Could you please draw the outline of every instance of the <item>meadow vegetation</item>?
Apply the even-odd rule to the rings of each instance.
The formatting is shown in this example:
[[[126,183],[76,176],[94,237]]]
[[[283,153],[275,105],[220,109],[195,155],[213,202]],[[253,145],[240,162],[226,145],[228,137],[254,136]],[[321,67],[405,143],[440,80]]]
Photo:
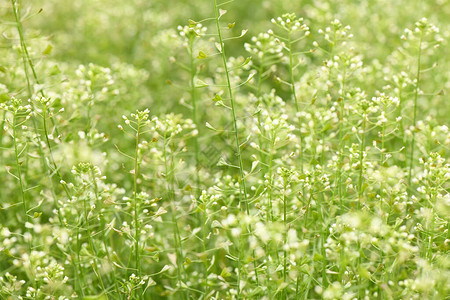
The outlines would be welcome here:
[[[450,4],[445,0],[370,0],[238,1],[200,0],[196,1],[46,0],[10,0],[0,3],[0,299],[443,299],[449,296],[450,141],[449,120],[450,57],[448,48]]]

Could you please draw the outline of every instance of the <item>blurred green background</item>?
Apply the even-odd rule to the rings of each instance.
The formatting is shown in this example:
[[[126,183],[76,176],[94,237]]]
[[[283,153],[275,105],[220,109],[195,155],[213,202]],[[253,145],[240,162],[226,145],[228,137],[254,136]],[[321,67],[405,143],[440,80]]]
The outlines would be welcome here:
[[[180,76],[177,67],[168,63],[169,57],[174,56],[179,51],[171,37],[178,25],[186,25],[189,19],[200,20],[213,16],[213,2],[206,0],[187,1],[175,0],[132,1],[112,0],[83,0],[77,1],[55,0],[37,1],[22,1],[22,10],[27,39],[45,37],[47,43],[52,45],[54,51],[46,58],[74,65],[90,63],[106,66],[119,62],[130,64],[136,68],[146,70],[149,74],[145,84],[151,91],[143,104],[150,104],[151,100],[165,95],[169,92],[175,98],[179,97],[176,90],[169,91],[164,83],[168,79],[173,80]],[[271,28],[270,19],[287,12],[294,12],[299,16],[304,18],[311,28],[313,36],[319,28],[325,28],[336,17],[345,25],[351,25],[358,51],[364,54],[366,64],[376,59],[383,65],[391,52],[401,44],[400,37],[404,29],[412,27],[417,20],[426,16],[432,24],[438,25],[446,40],[448,37],[450,6],[447,0],[370,0],[366,1],[344,0],[330,0],[300,1],[278,0],[276,1],[235,1],[225,5],[228,12],[224,17],[224,22],[236,22],[234,29],[238,35],[242,29],[250,30],[244,38],[229,43],[229,55],[245,55],[243,45],[252,36]],[[4,1],[1,7],[0,19],[7,21],[12,19],[9,1]],[[173,99],[174,106],[168,105],[156,108],[159,110],[172,111],[178,100]],[[1,42],[6,49],[9,41],[3,36]],[[448,74],[446,66],[442,66],[439,74]],[[1,25],[6,31],[12,25],[5,22]],[[203,25],[212,27],[210,20]],[[45,42],[41,42],[41,47],[46,47]]]

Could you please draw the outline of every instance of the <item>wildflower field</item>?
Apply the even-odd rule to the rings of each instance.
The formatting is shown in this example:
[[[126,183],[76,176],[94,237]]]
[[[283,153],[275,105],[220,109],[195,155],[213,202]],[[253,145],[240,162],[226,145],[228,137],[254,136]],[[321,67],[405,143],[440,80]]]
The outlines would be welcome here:
[[[450,215],[450,121],[450,50],[450,3],[446,0],[302,0],[221,1],[217,0],[78,0],[7,0],[0,2],[0,254],[0,299],[350,299],[450,299],[449,219]]]

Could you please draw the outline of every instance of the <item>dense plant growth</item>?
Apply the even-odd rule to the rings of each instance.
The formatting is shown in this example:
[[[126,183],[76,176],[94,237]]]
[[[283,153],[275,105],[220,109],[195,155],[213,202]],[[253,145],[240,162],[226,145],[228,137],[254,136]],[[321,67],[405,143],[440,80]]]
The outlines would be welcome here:
[[[0,101],[0,299],[416,299],[445,299],[449,293],[450,144],[448,117],[449,62],[448,49],[450,7],[446,1],[336,1],[332,0],[239,2],[197,1],[32,1],[9,0],[1,4]]]

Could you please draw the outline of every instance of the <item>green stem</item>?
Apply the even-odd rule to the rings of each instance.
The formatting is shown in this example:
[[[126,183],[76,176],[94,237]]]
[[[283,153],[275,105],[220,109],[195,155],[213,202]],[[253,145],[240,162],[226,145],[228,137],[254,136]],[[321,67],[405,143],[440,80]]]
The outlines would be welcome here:
[[[287,199],[286,194],[287,184],[287,180],[285,177],[284,181],[283,196],[283,217],[284,231],[283,235],[284,241],[284,251],[283,272],[283,280],[287,285],[287,257],[288,253],[286,249],[287,243],[287,234],[288,230],[287,225]],[[283,291],[283,298],[286,299],[287,293],[286,295],[287,286]]]
[[[416,77],[416,83],[414,97],[413,123],[412,139],[411,143],[411,147],[410,160],[408,178],[408,183],[411,190],[412,188],[412,171],[414,159],[415,139],[415,130],[417,115],[417,105],[419,89],[420,80],[421,64],[422,44],[423,36],[423,30],[422,30],[420,35],[418,49],[418,57]]]
[[[213,0],[214,4],[215,18],[220,47],[220,51],[226,76],[227,85],[228,93],[230,98],[232,114],[234,134],[235,138],[236,148],[236,153],[238,157],[239,164],[240,178],[240,192],[241,198],[243,192],[243,200],[246,214],[249,215],[249,205],[248,200],[246,183],[243,164],[240,142],[239,138],[237,121],[236,112],[236,106],[233,94],[227,62],[225,50],[225,45],[222,36],[219,19],[219,13],[217,4],[217,0]],[[239,253],[238,267],[238,271],[237,294],[238,300],[241,296],[241,291],[240,286],[241,274],[240,263],[241,258]],[[256,265],[256,260],[254,260],[254,263],[257,281],[258,281],[258,277]],[[247,227],[248,232],[253,232],[250,225],[248,229]],[[241,202],[242,205],[242,199]]]
[[[341,170],[343,158],[343,153],[344,143],[343,138],[344,128],[344,124],[345,102],[344,104],[346,77],[346,68],[344,63],[343,78],[341,88],[340,106],[339,119],[339,145],[338,156],[339,154],[337,170],[338,176],[338,185],[337,187],[340,205],[340,211],[342,214],[344,203],[343,205],[342,186],[342,174]]]
[[[272,209],[273,195],[273,160],[274,142],[275,136],[270,140],[269,161],[269,168],[268,172],[269,176],[269,190],[267,210],[267,215],[266,217],[267,223],[271,222],[273,219]]]
[[[246,183],[245,177],[239,137],[236,113],[236,106],[233,94],[227,62],[225,50],[225,45],[222,36],[219,20],[219,14],[217,5],[215,0],[214,0],[215,16],[216,24],[219,40],[220,47],[220,51],[226,76],[227,85],[228,93],[230,97],[231,106],[234,132],[236,147],[236,153],[238,157],[240,174],[241,197],[243,194],[245,209],[248,215],[249,211]]]
[[[289,29],[288,36],[288,40],[289,62],[289,67],[291,88],[291,92],[297,115],[300,112],[296,93],[296,87],[294,77],[294,71],[292,48],[292,41],[291,32]],[[300,170],[303,175],[304,168],[303,139],[301,131],[301,123],[299,118],[298,131],[299,129],[300,147]],[[299,117],[300,119],[300,116],[296,116]]]
[[[18,0],[11,0],[11,2],[20,40],[22,50],[25,55],[23,58],[28,64],[32,72],[32,74],[36,84],[40,84],[35,68],[30,56],[25,40],[22,23],[20,19],[20,13],[17,7]],[[43,111],[44,113],[43,120],[44,124],[45,138],[50,154],[50,162],[53,164],[54,170],[58,176],[59,180],[61,183],[62,177],[59,171],[53,158],[52,149],[51,145],[49,141],[45,116],[47,107],[45,103]],[[29,95],[31,98],[32,91],[27,69],[24,64],[24,70],[27,80],[27,86]],[[50,119],[55,130],[56,136],[60,136],[54,120],[51,116]],[[39,143],[39,147],[41,156],[44,162],[45,160],[42,148],[41,143]],[[70,200],[70,195],[66,186],[62,184],[64,191]],[[46,98],[44,91],[41,88],[40,91],[41,97]],[[37,133],[37,126],[34,124]]]
[[[3,138],[5,132],[4,130],[4,126],[6,122],[6,111],[4,111],[1,124],[0,125],[0,151],[1,149],[0,154],[0,165],[3,166],[4,154],[5,151],[3,151]],[[0,189],[0,199],[3,199],[3,189]]]
[[[141,119],[139,118],[138,120],[136,136],[135,150],[134,163],[134,178],[133,182],[134,188],[134,214],[135,236],[134,235],[135,243],[134,247],[135,253],[135,265],[139,278],[141,273],[140,256],[139,244],[140,236],[139,210],[139,206],[137,194],[137,185],[139,169],[139,160],[138,162],[139,150],[140,131],[141,127]]]
[[[207,299],[209,290],[208,289],[208,255],[206,249],[207,251],[207,245],[206,238],[207,240],[206,227],[207,216],[206,211],[206,204],[204,201],[203,205],[202,222],[202,240],[204,260],[204,298]]]
[[[381,134],[382,134],[381,138],[380,163],[380,168],[382,168],[384,164],[385,157],[384,153],[385,149],[385,136],[386,126],[384,121],[382,124],[382,130]],[[382,211],[383,196],[384,196],[383,190],[384,186],[383,181],[381,181],[380,184],[380,211]],[[384,116],[386,117],[387,110],[387,106],[385,103],[384,105]]]
[[[14,111],[13,118],[13,135],[14,147],[15,157],[17,169],[19,183],[20,187],[20,191],[22,202],[23,209],[26,220],[28,220],[29,219],[27,205],[25,197],[24,185],[22,177],[21,164],[19,160],[19,155],[17,137],[17,133],[16,129],[17,125],[17,111]]]
[[[194,37],[190,37],[190,46],[189,50],[190,54],[190,90],[192,105],[192,114],[193,120],[197,130],[199,131],[200,127],[198,122],[197,111],[197,102],[195,90],[195,85],[196,67],[194,61],[195,59],[193,47],[194,45]],[[199,132],[194,138],[195,157],[196,187],[196,197],[199,197],[201,193],[200,166],[199,163],[199,142],[198,140]],[[204,255],[207,255],[206,250],[206,203],[203,203],[202,224],[202,241],[203,251]],[[208,293],[207,281],[208,275],[208,271],[207,256],[204,259],[204,286],[205,300]]]
[[[88,216],[89,213],[87,205],[87,197],[84,197],[83,203],[85,224],[86,224],[86,230],[85,228],[88,237],[89,245],[90,248],[94,255],[93,260],[93,262],[92,266],[95,274],[99,281],[100,285],[102,288],[102,290],[105,290],[105,288],[100,272],[99,274],[98,264],[97,260],[98,256],[95,245],[94,245],[92,237],[92,233],[90,231],[90,224]]]
[[[198,121],[197,110],[197,99],[195,91],[195,85],[196,67],[194,62],[195,58],[193,50],[194,43],[194,39],[195,38],[191,37],[190,42],[190,90],[192,105],[192,113],[193,121],[196,126],[196,129],[199,130],[200,128]],[[201,182],[199,173],[200,169],[199,162],[199,143],[198,139],[199,133],[194,138],[195,157],[196,175],[196,193],[199,197],[200,186]]]
[[[262,121],[261,114],[261,109],[260,111],[259,107],[261,104],[260,98],[261,92],[262,80],[263,80],[262,76],[264,69],[263,69],[265,57],[264,53],[265,49],[265,47],[263,47],[262,51],[262,55],[258,72],[258,82],[256,95],[257,99],[257,107],[258,111],[257,115],[258,121],[258,127],[260,131],[260,134],[258,135],[259,149],[259,157],[260,161],[265,168],[266,164],[266,156],[263,150],[265,149],[264,136],[265,133],[264,126],[261,125]],[[264,180],[264,176],[265,172],[261,172],[261,179]]]
[[[170,168],[169,166],[167,148],[168,143],[166,135],[164,135],[163,146],[163,153],[165,170],[166,184],[167,182],[168,201],[170,202],[171,212],[171,221],[173,226],[173,230],[177,268],[178,282],[180,286],[183,280],[182,271],[185,275],[184,262],[184,257],[182,247],[182,242],[176,216],[176,208],[174,204],[175,199],[174,195],[173,180],[173,171],[174,173],[173,164],[173,155],[171,155],[171,159]],[[189,294],[186,289],[185,299],[189,299]]]
[[[359,155],[360,155],[359,159],[359,164],[360,170],[359,168],[358,189],[358,195],[357,210],[359,211],[361,203],[362,203],[363,199],[363,184],[364,180],[363,176],[364,166],[363,168],[364,158],[365,139],[366,137],[366,127],[367,117],[365,113],[363,115],[362,134],[360,148]]]

